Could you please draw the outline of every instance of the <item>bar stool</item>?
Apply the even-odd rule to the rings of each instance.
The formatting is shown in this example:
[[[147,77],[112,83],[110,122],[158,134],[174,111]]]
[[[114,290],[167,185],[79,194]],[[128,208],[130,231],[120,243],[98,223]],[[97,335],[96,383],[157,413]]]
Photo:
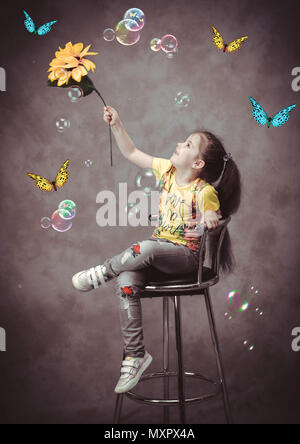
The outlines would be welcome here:
[[[182,424],[186,423],[185,405],[194,404],[216,396],[221,392],[223,399],[225,416],[228,424],[233,423],[228,393],[224,371],[209,290],[209,287],[217,284],[219,280],[220,252],[227,226],[232,218],[228,218],[220,221],[219,225],[213,232],[205,229],[200,241],[199,262],[198,274],[192,273],[183,277],[163,273],[158,271],[155,275],[155,281],[148,283],[140,296],[142,298],[163,297],[163,371],[143,375],[138,383],[155,378],[163,378],[164,395],[163,399],[153,399],[137,394],[132,391],[117,395],[113,423],[119,425],[124,395],[130,399],[144,404],[156,406],[164,406],[164,423],[169,424],[169,407],[174,406],[179,406],[180,420]],[[218,379],[215,381],[197,372],[184,371],[182,354],[181,297],[187,295],[204,295],[212,341],[214,349],[218,373]],[[174,371],[169,371],[169,297],[174,301],[176,343],[178,370]],[[214,390],[210,393],[201,396],[185,397],[185,378],[196,378],[206,381],[214,386]],[[204,266],[204,259],[208,244],[208,236],[215,236],[215,251],[210,252],[211,261],[208,267]],[[169,377],[177,377],[178,399],[169,399]]]

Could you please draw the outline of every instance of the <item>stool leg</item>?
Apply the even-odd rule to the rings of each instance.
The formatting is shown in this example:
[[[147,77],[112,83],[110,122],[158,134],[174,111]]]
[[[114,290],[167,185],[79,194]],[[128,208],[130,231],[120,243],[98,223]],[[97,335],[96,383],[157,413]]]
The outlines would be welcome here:
[[[174,299],[175,324],[176,336],[176,343],[178,362],[178,394],[179,398],[180,416],[181,423],[185,425],[185,406],[184,383],[184,373],[182,355],[182,348],[181,325],[181,317],[180,300],[180,296],[175,296]]]
[[[168,296],[164,296],[163,299],[163,370],[166,374],[169,370],[169,301]],[[169,377],[165,376],[163,379],[164,389],[164,399],[169,399]],[[169,413],[169,407],[164,405],[163,410],[164,424],[169,424],[170,420]]]
[[[118,424],[120,423],[120,419],[122,407],[124,395],[122,394],[118,394],[116,398],[115,410],[114,413],[113,424]]]
[[[217,364],[219,376],[220,381],[222,389],[224,406],[225,410],[226,418],[228,424],[233,424],[232,416],[231,411],[228,393],[223,364],[222,361],[216,327],[210,296],[208,289],[204,289],[204,293],[209,323],[211,334],[212,340],[214,347]]]

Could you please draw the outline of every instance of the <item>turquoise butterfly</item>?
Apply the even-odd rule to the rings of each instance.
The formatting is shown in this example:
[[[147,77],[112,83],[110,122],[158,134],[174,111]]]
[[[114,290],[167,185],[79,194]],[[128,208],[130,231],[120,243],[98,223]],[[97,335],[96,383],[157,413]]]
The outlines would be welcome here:
[[[253,106],[252,112],[254,119],[261,125],[265,125],[267,122],[269,128],[271,124],[271,122],[274,127],[279,127],[285,124],[288,120],[290,116],[289,114],[291,110],[293,110],[296,106],[297,105],[293,105],[286,108],[281,111],[274,116],[272,117],[268,117],[268,116],[264,110],[258,103],[256,100],[251,97],[249,97],[250,100]]]
[[[38,34],[39,35],[44,35],[48,33],[51,29],[52,25],[56,23],[58,21],[56,20],[52,21],[45,24],[41,26],[37,29],[33,21],[30,16],[25,12],[27,11],[23,11],[26,17],[24,23],[26,28],[30,33],[34,33],[34,35]]]

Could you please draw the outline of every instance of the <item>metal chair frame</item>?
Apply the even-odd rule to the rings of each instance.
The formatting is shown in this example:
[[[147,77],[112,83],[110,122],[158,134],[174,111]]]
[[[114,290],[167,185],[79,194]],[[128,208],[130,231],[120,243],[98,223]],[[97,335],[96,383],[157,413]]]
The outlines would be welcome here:
[[[206,228],[200,241],[199,262],[198,277],[197,282],[189,282],[181,284],[169,284],[162,282],[150,282],[141,294],[141,298],[158,297],[163,297],[163,371],[143,375],[139,382],[156,378],[163,378],[164,397],[160,399],[153,399],[137,394],[132,391],[117,395],[113,423],[118,424],[120,420],[124,395],[133,400],[145,404],[164,407],[164,423],[169,424],[169,410],[170,406],[179,406],[181,424],[186,424],[186,414],[185,407],[189,404],[194,404],[216,396],[222,392],[226,420],[228,424],[233,424],[232,416],[224,370],[211,300],[209,288],[219,282],[220,253],[227,226],[231,219],[230,217],[220,221],[219,227],[210,232]],[[197,372],[184,371],[183,365],[181,323],[181,295],[204,295],[211,336],[214,349],[218,373],[218,380],[213,380]],[[178,371],[170,371],[169,366],[169,297],[173,300],[174,306],[176,341]],[[203,395],[186,398],[184,387],[185,377],[201,379],[212,384],[215,388],[213,392]],[[203,275],[205,270],[204,261],[208,236],[219,236],[216,251],[211,252],[211,268],[206,268],[210,273],[210,279],[203,280]],[[169,399],[169,377],[177,377],[178,393],[178,399]]]

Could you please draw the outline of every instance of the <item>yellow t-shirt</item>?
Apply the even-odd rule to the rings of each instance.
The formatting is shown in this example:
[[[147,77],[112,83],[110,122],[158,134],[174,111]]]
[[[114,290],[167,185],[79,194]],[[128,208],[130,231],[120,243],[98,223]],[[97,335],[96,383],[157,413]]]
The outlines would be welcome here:
[[[160,194],[158,214],[159,219],[152,237],[169,239],[172,242],[182,244],[194,251],[199,251],[199,237],[194,239],[184,239],[186,231],[190,231],[192,226],[203,223],[205,211],[209,210],[218,211],[220,207],[218,193],[212,185],[199,178],[187,186],[181,187],[176,184],[176,169],[168,159],[154,157],[152,164],[152,171],[160,182]]]

